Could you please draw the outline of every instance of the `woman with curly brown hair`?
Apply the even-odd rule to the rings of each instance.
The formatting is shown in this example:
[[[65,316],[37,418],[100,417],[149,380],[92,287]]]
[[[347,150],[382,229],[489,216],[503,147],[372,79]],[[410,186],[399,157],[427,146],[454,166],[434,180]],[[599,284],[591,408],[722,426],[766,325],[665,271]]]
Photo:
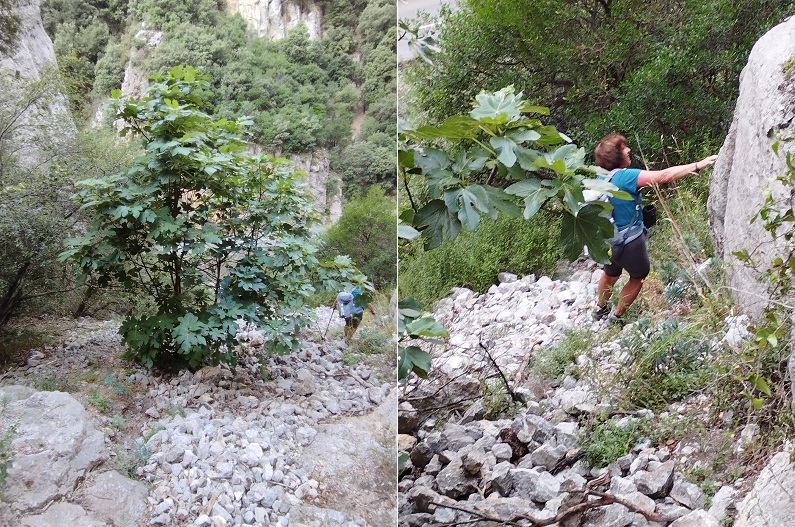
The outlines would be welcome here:
[[[620,322],[626,310],[636,299],[650,270],[650,265],[646,242],[647,235],[640,208],[640,190],[644,187],[675,181],[714,163],[718,156],[712,155],[693,163],[674,166],[661,170],[644,170],[630,167],[630,149],[627,144],[626,137],[620,134],[610,134],[603,138],[595,150],[595,157],[597,165],[611,172],[611,183],[632,196],[631,200],[608,197],[613,207],[612,216],[617,232],[624,234],[626,242],[613,246],[610,263],[604,265],[598,286],[597,304],[593,312],[594,318],[600,319],[610,314],[610,320]],[[613,287],[625,269],[629,273],[629,279],[620,292],[618,302],[612,314],[608,301],[612,295]]]

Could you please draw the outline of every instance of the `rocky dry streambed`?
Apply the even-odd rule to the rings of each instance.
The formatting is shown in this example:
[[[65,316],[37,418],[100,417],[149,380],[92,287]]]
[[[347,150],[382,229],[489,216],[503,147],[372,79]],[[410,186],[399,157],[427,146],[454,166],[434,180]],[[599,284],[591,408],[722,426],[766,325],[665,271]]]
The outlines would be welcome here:
[[[624,411],[614,398],[613,374],[631,366],[632,355],[625,345],[638,330],[631,323],[620,330],[590,317],[599,273],[594,264],[581,262],[568,280],[501,274],[499,283],[483,294],[459,288],[436,306],[435,318],[451,332],[446,344],[433,347],[433,370],[429,380],[415,379],[401,391],[398,420],[399,450],[409,458],[400,470],[398,507],[400,527],[432,527],[454,525],[504,525],[570,527],[771,527],[769,512],[794,505],[786,487],[795,479],[787,452],[778,455],[757,480],[773,484],[750,491],[763,462],[752,468],[744,465],[746,453],[760,433],[752,421],[738,427],[730,414],[715,419],[714,402],[704,395],[695,395],[655,413],[649,410]],[[630,451],[602,469],[585,463],[582,437],[606,416],[611,416],[614,437],[644,421],[658,424],[662,438],[653,443],[647,436],[626,445]],[[566,337],[568,330],[603,336],[570,358],[579,375],[552,381],[531,373],[531,366]],[[736,347],[747,336],[745,317],[726,318],[725,332],[711,336],[710,350]],[[504,418],[489,417],[490,395],[500,391],[506,383],[521,400]],[[657,321],[674,318],[671,313],[662,313]]]
[[[14,456],[0,504],[0,526],[72,527],[160,525],[167,526],[196,526],[387,527],[395,524],[395,411],[394,368],[357,363],[349,366],[337,318],[324,341],[320,338],[323,328],[312,327],[300,351],[287,356],[272,356],[261,363],[254,352],[262,343],[255,331],[240,334],[250,353],[233,372],[222,366],[174,375],[157,374],[123,360],[117,322],[85,319],[77,322],[59,345],[28,352],[25,364],[0,376],[0,392],[6,393],[4,410],[0,415],[0,432],[14,427],[10,446]],[[329,310],[319,309],[319,326],[329,320]]]

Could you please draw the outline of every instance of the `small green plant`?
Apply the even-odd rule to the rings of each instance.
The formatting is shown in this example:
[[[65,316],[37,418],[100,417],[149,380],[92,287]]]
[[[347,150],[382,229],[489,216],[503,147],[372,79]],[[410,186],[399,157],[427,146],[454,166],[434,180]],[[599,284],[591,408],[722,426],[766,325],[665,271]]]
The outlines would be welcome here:
[[[68,384],[66,380],[61,378],[56,378],[51,376],[35,377],[31,382],[34,388],[41,391],[60,391],[64,392],[68,391]]]
[[[148,442],[156,433],[165,429],[165,426],[160,423],[154,423],[149,430],[146,431],[143,435],[143,440],[144,444]]]
[[[91,387],[88,391],[86,395],[90,403],[100,411],[100,412],[105,413],[109,411],[112,407],[112,403],[107,397],[99,388],[95,387]]]
[[[795,74],[795,55],[785,60],[781,67],[785,80],[790,80]]]
[[[696,484],[700,484],[707,480],[710,474],[710,470],[704,465],[695,465],[685,470],[684,473],[688,480]]]
[[[570,329],[565,332],[562,340],[556,345],[550,348],[539,350],[531,367],[534,373],[546,377],[557,378],[569,374],[576,374],[577,368],[575,362],[577,357],[588,352],[593,346],[595,342],[595,336],[593,332],[586,330]]]
[[[148,461],[152,454],[152,450],[143,443],[136,442],[132,448],[128,452],[122,450],[120,446],[115,449],[116,455],[114,459],[114,468],[119,472],[129,478],[133,479],[137,478],[137,469],[145,465]]]
[[[697,464],[685,470],[684,475],[686,479],[700,487],[706,496],[713,496],[718,489],[718,484],[715,478],[715,472],[706,466],[704,465]]]
[[[705,383],[709,370],[709,363],[705,359],[710,349],[710,341],[698,327],[681,324],[677,318],[670,318],[654,325],[649,319],[642,318],[634,325],[635,331],[622,340],[622,345],[628,350],[631,360],[630,365],[618,374],[618,385],[623,386],[621,397],[629,406],[636,408],[647,408],[657,411],[665,407],[670,403],[681,399]]]
[[[267,382],[270,380],[270,373],[268,369],[267,364],[260,364],[259,369],[259,376],[262,381]]]
[[[620,425],[615,420],[609,419],[596,422],[591,429],[580,438],[580,444],[585,450],[584,460],[594,467],[603,467],[616,460],[620,457],[629,453],[634,446],[640,441],[642,434],[642,424],[640,420],[629,420]]]
[[[485,412],[485,418],[489,420],[496,420],[513,417],[522,406],[521,403],[513,400],[502,382],[492,379],[481,384],[481,390]]]
[[[111,373],[107,373],[103,379],[103,383],[107,386],[117,395],[125,395],[129,394],[129,390],[125,384],[117,380],[115,376]]]
[[[115,414],[111,419],[110,425],[118,430],[122,430],[125,426],[127,422],[123,415]]]
[[[734,482],[742,477],[746,473],[747,468],[743,466],[735,466],[728,469],[725,473],[725,477],[728,482]]]
[[[170,403],[166,410],[167,414],[173,417],[176,416],[185,417],[186,413],[185,412],[185,406],[173,403]]]
[[[361,355],[352,353],[346,351],[343,355],[343,364],[347,366],[352,366],[358,364],[361,360]]]

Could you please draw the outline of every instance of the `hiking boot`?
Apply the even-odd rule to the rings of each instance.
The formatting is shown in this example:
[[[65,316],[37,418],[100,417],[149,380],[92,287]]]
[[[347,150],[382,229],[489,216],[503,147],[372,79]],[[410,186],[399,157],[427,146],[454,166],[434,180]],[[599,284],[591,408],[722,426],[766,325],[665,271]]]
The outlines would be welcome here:
[[[603,306],[599,307],[601,306],[596,305],[591,313],[593,320],[600,320],[607,316],[610,312],[611,307],[609,303],[607,303]]]

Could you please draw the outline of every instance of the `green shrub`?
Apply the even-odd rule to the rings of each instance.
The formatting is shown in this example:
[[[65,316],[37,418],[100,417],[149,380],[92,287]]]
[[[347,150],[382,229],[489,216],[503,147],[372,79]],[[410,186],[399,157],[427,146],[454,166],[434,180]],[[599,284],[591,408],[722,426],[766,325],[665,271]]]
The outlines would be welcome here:
[[[111,400],[107,397],[103,391],[96,387],[91,387],[88,391],[86,395],[90,403],[102,413],[106,413],[112,408],[112,404]]]
[[[463,230],[455,240],[445,242],[435,250],[424,252],[419,248],[415,254],[407,254],[399,263],[399,284],[401,297],[411,296],[428,306],[448,294],[450,289],[455,286],[468,287],[476,291],[486,291],[495,281],[498,273],[504,271],[523,275],[534,273],[541,275],[551,275],[561,257],[561,247],[557,236],[549,234],[559,232],[559,219],[540,211],[531,221],[525,221],[520,218],[501,217],[495,220],[485,218],[474,232]]]
[[[126,477],[134,479],[138,477],[137,469],[144,466],[148,461],[152,454],[152,450],[143,443],[136,442],[129,451],[125,451],[118,447],[116,449],[116,456],[113,457],[113,464],[114,468]]]
[[[491,379],[481,383],[481,389],[482,399],[485,411],[485,419],[495,421],[500,419],[513,418],[518,411],[524,406],[521,402],[513,400],[502,381],[494,379]]]
[[[674,402],[683,398],[704,385],[709,373],[709,363],[706,359],[711,345],[708,338],[699,327],[681,324],[677,318],[670,318],[654,325],[647,319],[639,319],[635,325],[633,332],[622,340],[622,345],[627,349],[631,362],[619,372],[617,384],[622,387],[621,399],[631,407],[659,410]]]
[[[121,43],[111,41],[108,45],[103,55],[99,59],[94,67],[94,81],[92,91],[92,96],[96,99],[101,101],[108,97],[113,89],[120,89],[124,76],[126,61],[124,50]]]
[[[642,437],[643,424],[638,420],[627,420],[620,426],[615,420],[609,419],[598,422],[585,434],[580,439],[580,445],[585,449],[584,460],[594,467],[603,467],[615,461],[620,457],[629,453]]]
[[[386,195],[380,186],[371,186],[364,195],[355,194],[344,207],[342,214],[338,221],[323,234],[323,241],[319,255],[320,259],[332,259],[338,255],[348,255],[356,266],[370,279],[377,288],[387,287],[396,283],[397,275],[397,257],[395,221],[395,202],[393,198]]]
[[[591,330],[567,329],[563,338],[556,346],[539,350],[531,367],[534,372],[543,376],[555,378],[574,373],[576,369],[575,361],[578,356],[588,352],[595,343],[595,335]]]
[[[142,20],[159,29],[170,29],[181,23],[188,22],[210,25],[214,23],[220,15],[223,2],[218,0],[195,0],[187,3],[181,0],[130,0],[129,5],[130,16],[137,20]]]
[[[196,369],[207,363],[234,362],[238,319],[246,319],[268,335],[268,351],[285,353],[298,346],[297,329],[310,323],[311,313],[305,299],[316,289],[339,288],[340,280],[353,281],[362,278],[344,257],[320,266],[309,233],[311,206],[296,184],[297,173],[283,159],[265,155],[251,156],[244,153],[246,144],[240,137],[245,122],[211,118],[204,110],[209,78],[189,66],[173,68],[167,76],[157,78],[142,100],[120,100],[117,115],[127,126],[123,133],[138,133],[146,151],[130,168],[110,176],[80,181],[79,201],[94,217],[84,236],[70,240],[71,247],[62,257],[71,258],[86,276],[95,276],[100,287],[116,282],[129,291],[141,291],[154,300],[155,311],[130,314],[119,329],[128,350],[145,365]]]

